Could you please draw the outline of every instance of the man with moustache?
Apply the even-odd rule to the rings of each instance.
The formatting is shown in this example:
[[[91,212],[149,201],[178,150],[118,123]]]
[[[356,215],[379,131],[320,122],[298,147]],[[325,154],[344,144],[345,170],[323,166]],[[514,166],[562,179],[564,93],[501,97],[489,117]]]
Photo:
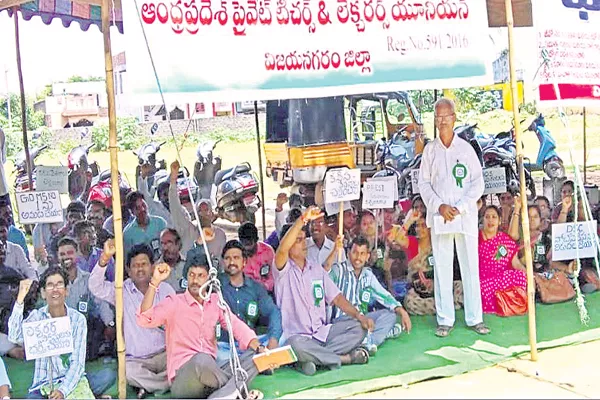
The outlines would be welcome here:
[[[126,377],[129,384],[137,389],[137,398],[144,398],[148,393],[163,392],[167,391],[169,387],[166,370],[167,360],[165,349],[165,332],[158,328],[148,329],[140,327],[136,322],[136,314],[148,289],[153,272],[153,251],[147,244],[139,244],[133,246],[127,256],[127,271],[129,278],[123,282],[123,305],[124,309],[123,328],[126,347]],[[106,278],[107,266],[116,253],[116,249],[114,239],[110,239],[105,242],[103,252],[96,266],[89,277],[89,288],[94,296],[111,304],[115,305],[115,285]],[[168,296],[176,293],[168,283],[163,282],[159,285],[159,289],[155,294],[154,304],[158,304]]]
[[[482,302],[480,289],[478,247],[478,215],[477,202],[485,191],[481,165],[473,148],[465,141],[454,134],[454,126],[456,119],[454,103],[448,99],[442,98],[435,103],[435,123],[440,135],[424,148],[420,170],[419,185],[420,193],[428,211],[426,220],[427,226],[431,228],[431,237],[434,260],[434,292],[438,326],[435,334],[439,337],[447,337],[453,329],[455,318],[455,312],[453,296],[453,263],[455,251],[459,261],[464,292],[465,321],[469,328],[482,335],[490,334],[490,330],[483,322]]]
[[[324,265],[327,259],[335,247],[335,243],[326,236],[327,227],[324,215],[310,222],[309,227],[310,237],[306,239],[307,251],[307,259],[320,266]],[[341,263],[346,261],[346,257],[345,253],[342,253]],[[338,260],[336,257],[336,263]]]
[[[173,287],[177,293],[183,293],[187,288],[187,282],[183,275],[186,260],[184,255],[181,253],[182,245],[181,237],[175,228],[166,228],[161,232],[160,237],[161,255],[157,262],[159,264],[164,262],[171,267],[171,273],[168,280],[165,282]]]
[[[169,264],[160,264],[155,267],[152,277],[137,316],[137,322],[141,327],[152,328],[164,326],[166,331],[167,373],[173,398],[234,398],[239,395],[240,388],[236,387],[236,380],[232,374],[233,367],[229,362],[220,368],[215,361],[217,351],[216,332],[218,326],[222,329],[227,329],[224,311],[219,306],[219,296],[215,293],[207,294],[205,285],[209,279],[209,270],[208,261],[202,248],[194,248],[187,253],[185,270],[188,286],[186,293],[170,296],[154,306],[155,296],[160,284],[169,278],[170,272]],[[252,359],[255,354],[265,352],[265,347],[260,344],[254,332],[235,315],[231,314],[232,333],[244,352],[240,357],[241,366],[247,373],[246,386],[257,376],[258,371]],[[242,398],[256,398],[263,394],[256,391],[252,391]]]
[[[268,333],[257,337],[260,343],[270,349],[277,348],[282,334],[281,319],[281,313],[264,287],[246,275],[247,259],[244,254],[245,248],[238,240],[232,240],[226,243],[222,256],[225,273],[220,276],[221,285],[224,298],[233,313],[251,328],[255,330],[260,320],[268,320]],[[218,345],[217,361],[228,359],[230,350],[227,332],[222,332],[220,338],[217,333]]]

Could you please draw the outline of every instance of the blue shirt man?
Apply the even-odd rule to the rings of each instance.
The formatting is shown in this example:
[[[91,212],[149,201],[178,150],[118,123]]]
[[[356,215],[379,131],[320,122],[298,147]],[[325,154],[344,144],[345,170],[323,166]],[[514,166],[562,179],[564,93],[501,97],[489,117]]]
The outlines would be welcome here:
[[[125,255],[136,244],[144,243],[150,246],[154,253],[156,260],[160,257],[160,232],[168,226],[164,218],[148,215],[148,206],[144,199],[143,194],[137,191],[130,193],[127,197],[127,204],[135,218],[123,231],[124,241],[124,245]]]
[[[268,326],[267,333],[258,337],[260,343],[270,349],[277,349],[282,334],[281,313],[264,287],[250,278],[244,276],[243,271],[246,259],[241,243],[235,239],[226,243],[222,254],[225,274],[220,275],[223,295],[232,312],[252,329],[256,329],[260,319],[268,319]],[[227,333],[217,331],[218,347],[217,361],[227,360],[229,356],[229,341]]]

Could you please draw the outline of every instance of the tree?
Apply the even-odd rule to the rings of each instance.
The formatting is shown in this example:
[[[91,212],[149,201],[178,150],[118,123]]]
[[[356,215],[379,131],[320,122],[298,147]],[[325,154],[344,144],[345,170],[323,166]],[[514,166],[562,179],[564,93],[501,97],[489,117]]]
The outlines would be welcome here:
[[[75,75],[68,78],[67,83],[84,82],[91,82],[104,81],[104,78],[102,77],[89,76],[86,78],[82,77],[78,75]]]

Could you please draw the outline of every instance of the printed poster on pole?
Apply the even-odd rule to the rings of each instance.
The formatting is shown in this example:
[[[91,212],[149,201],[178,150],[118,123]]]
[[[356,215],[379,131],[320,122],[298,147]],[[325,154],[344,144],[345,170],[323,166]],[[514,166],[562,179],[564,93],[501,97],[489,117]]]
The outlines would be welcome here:
[[[534,26],[537,30],[538,40],[538,62],[541,67],[537,75],[535,84],[539,86],[537,92],[538,98],[543,105],[549,107],[557,106],[558,97],[553,83],[558,83],[563,106],[574,106],[579,107],[600,105],[600,4],[598,0],[591,1],[585,0],[536,0],[533,6]],[[548,63],[544,64],[547,59]]]
[[[365,0],[350,1],[342,0],[219,0],[186,1],[141,0],[123,2],[128,73],[137,78],[129,81],[132,103],[162,104],[143,33],[145,32],[167,103],[187,101],[232,101],[319,97],[399,90],[479,86],[493,83],[491,68],[493,55],[489,40],[486,2],[479,0],[431,0],[427,1]]]

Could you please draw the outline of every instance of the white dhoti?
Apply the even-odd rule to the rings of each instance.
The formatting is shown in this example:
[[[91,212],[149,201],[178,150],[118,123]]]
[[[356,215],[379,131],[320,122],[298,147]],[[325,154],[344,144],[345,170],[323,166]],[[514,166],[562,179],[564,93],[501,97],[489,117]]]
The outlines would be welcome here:
[[[455,244],[460,267],[461,278],[463,283],[465,319],[468,326],[473,326],[483,322],[482,302],[480,291],[478,247],[478,241],[477,237],[461,234],[447,234],[437,235],[432,231],[431,240],[434,259],[434,294],[438,325],[453,326],[455,321],[455,312],[453,294],[453,276],[454,244]]]

